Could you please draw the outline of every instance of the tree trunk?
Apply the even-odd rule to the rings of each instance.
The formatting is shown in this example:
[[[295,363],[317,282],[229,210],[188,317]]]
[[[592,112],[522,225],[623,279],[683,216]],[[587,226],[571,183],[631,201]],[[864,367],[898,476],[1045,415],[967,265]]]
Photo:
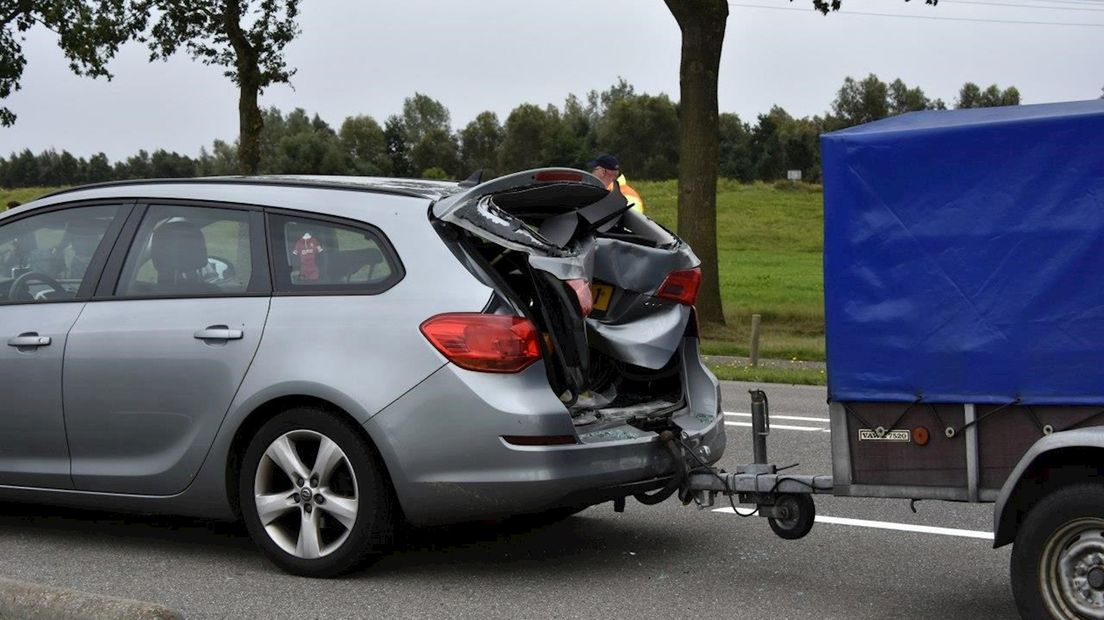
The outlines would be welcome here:
[[[260,138],[263,125],[263,118],[258,104],[259,86],[256,79],[247,80],[244,76],[240,80],[239,111],[239,120],[240,124],[238,154],[240,172],[244,175],[257,175],[260,159]]]
[[[699,317],[705,321],[723,324],[725,320],[720,295],[716,221],[716,201],[719,155],[718,74],[722,47],[728,14],[728,3],[724,0],[664,0],[682,30],[680,77],[680,142],[678,196],[678,234],[689,243],[702,262],[702,282],[697,302]]]
[[[237,0],[226,0],[223,5],[223,28],[235,53],[235,72],[233,78],[239,87],[239,132],[238,155],[240,173],[244,175],[257,175],[260,158],[260,137],[263,126],[263,119],[258,102],[261,85],[258,51],[250,43],[241,26],[241,6]]]

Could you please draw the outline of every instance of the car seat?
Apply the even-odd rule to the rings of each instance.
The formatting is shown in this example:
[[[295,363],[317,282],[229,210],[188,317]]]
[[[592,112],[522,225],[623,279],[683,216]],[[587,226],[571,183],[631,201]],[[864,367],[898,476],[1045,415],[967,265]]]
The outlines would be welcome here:
[[[208,294],[221,292],[218,287],[203,280],[199,272],[208,265],[208,253],[205,239],[201,229],[193,223],[178,218],[160,224],[151,235],[150,244],[150,259],[158,277],[151,293],[162,295],[167,294]]]

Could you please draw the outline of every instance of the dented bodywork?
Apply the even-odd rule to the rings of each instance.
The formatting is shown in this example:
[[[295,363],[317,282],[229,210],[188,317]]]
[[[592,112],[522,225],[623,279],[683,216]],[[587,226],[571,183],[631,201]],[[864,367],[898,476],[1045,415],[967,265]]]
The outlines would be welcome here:
[[[457,228],[455,239],[473,259],[476,267],[504,293],[504,304],[536,320],[547,333],[546,352],[552,386],[571,411],[577,424],[603,428],[633,420],[665,418],[687,406],[684,356],[677,355],[691,326],[692,306],[656,296],[670,273],[697,267],[700,262],[688,245],[640,213],[630,211],[617,186],[608,191],[597,178],[576,170],[548,169],[509,175],[436,202],[431,213],[439,221]],[[568,282],[583,280],[593,299],[577,299]],[[585,315],[577,308],[593,301],[594,309]]]

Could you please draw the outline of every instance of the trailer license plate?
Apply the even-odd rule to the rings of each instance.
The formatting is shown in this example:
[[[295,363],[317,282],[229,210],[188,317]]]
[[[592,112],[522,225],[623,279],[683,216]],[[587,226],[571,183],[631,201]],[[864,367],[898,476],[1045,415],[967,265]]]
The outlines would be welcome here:
[[[599,284],[591,284],[591,289],[593,301],[593,307],[595,310],[606,311],[612,298],[613,287],[609,285]]]
[[[898,442],[911,442],[911,434],[909,430],[905,429],[895,429],[891,430],[881,429],[859,429],[858,434],[859,441],[875,441]]]

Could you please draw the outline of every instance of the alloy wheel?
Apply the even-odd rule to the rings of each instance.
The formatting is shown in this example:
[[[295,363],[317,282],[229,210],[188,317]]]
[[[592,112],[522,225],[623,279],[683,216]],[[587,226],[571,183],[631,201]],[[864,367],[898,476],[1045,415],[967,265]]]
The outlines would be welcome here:
[[[357,480],[348,457],[338,444],[323,434],[309,430],[294,430],[281,435],[269,444],[259,461],[254,479],[254,497],[258,517],[268,535],[283,551],[302,559],[316,559],[328,555],[341,547],[352,531],[360,508]]]

